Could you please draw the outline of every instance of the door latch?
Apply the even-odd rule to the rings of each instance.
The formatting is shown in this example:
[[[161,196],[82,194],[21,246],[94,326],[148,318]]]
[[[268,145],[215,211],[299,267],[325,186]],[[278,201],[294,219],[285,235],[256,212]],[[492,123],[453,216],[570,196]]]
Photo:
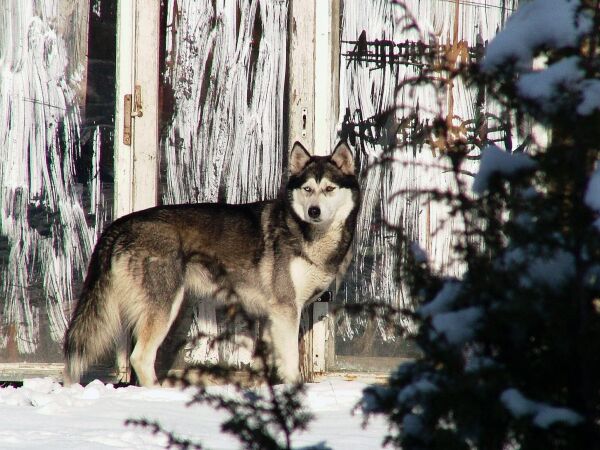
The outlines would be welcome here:
[[[124,97],[124,112],[125,116],[124,118],[123,141],[124,145],[131,145],[132,123],[132,118],[138,118],[143,116],[143,107],[141,91],[141,85],[135,85],[133,99],[131,94],[126,94]]]

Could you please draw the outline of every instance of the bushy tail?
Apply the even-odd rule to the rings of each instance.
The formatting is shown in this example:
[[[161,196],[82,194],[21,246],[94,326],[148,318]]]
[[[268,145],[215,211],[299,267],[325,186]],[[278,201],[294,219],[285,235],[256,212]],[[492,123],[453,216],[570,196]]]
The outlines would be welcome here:
[[[101,263],[100,251],[97,247],[93,253],[81,295],[72,318],[65,337],[64,348],[65,363],[64,378],[65,385],[79,382],[81,376],[90,364],[94,363],[114,346],[120,325],[119,310],[111,299],[110,290],[110,262],[105,259],[105,265]]]

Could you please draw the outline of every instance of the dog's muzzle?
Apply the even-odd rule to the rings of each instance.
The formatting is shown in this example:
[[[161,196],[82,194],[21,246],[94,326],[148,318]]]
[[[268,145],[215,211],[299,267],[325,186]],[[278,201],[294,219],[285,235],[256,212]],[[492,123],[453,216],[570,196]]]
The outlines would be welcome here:
[[[319,218],[321,214],[321,211],[319,207],[313,206],[311,207],[309,207],[308,212],[309,217],[314,220]]]

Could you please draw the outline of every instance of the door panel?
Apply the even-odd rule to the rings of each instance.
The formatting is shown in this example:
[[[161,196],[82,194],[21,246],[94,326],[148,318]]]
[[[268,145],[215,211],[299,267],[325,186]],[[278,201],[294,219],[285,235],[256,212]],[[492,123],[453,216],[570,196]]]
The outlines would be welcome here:
[[[472,51],[491,39],[515,8],[517,1],[430,1],[410,0],[397,4],[383,0],[365,2],[361,0],[344,0],[342,9],[339,122],[343,136],[355,145],[363,172],[362,184],[363,198],[359,220],[355,259],[337,300],[344,303],[381,302],[400,308],[415,308],[413,302],[397,278],[399,262],[396,258],[397,236],[385,223],[400,225],[409,236],[427,251],[434,266],[449,275],[459,273],[463,268],[452,263],[453,231],[460,227],[460,223],[448,219],[448,211],[425,198],[394,194],[402,191],[415,192],[421,189],[444,189],[452,185],[452,174],[440,168],[439,148],[433,148],[425,142],[417,142],[409,152],[406,148],[387,154],[398,160],[398,164],[374,165],[387,143],[410,134],[412,128],[404,129],[398,125],[413,112],[419,111],[421,121],[431,120],[439,110],[464,124],[481,112],[493,112],[494,105],[481,99],[477,90],[468,88],[459,80],[448,84],[449,89],[436,89],[424,87],[397,89],[405,79],[418,75],[423,58],[418,49],[433,43],[442,44],[457,52]],[[341,314],[335,318],[335,341],[336,359],[329,368],[360,370],[365,367],[377,368],[378,364],[370,358],[400,358],[413,356],[415,351],[408,342],[400,338],[385,319]],[[489,139],[504,139],[504,131],[492,136],[494,124],[489,123]],[[401,316],[396,323],[410,329],[411,323]],[[419,29],[410,26],[412,18],[416,18]],[[389,361],[382,359],[380,367],[389,367]],[[480,149],[473,147],[473,156],[477,155]],[[473,170],[477,169],[477,162],[473,162]]]
[[[241,203],[276,197],[279,191],[284,163],[284,94],[287,30],[287,1],[228,0],[219,2],[169,0],[164,18],[165,48],[162,93],[160,192],[161,201],[166,204],[192,202],[218,202]],[[236,363],[250,362],[250,351],[234,345],[224,344],[211,348],[204,337],[194,345],[188,344],[184,353],[186,362],[216,361]],[[215,306],[207,300],[195,301],[192,308],[193,326],[182,326],[179,333],[192,337],[200,333],[217,334],[221,326]]]
[[[0,98],[0,237],[0,363],[34,362],[57,363],[62,361],[62,340],[94,242],[105,223],[111,219],[113,183],[112,174],[112,145],[114,105],[114,25],[114,12],[106,2],[95,1],[95,5],[102,5],[102,12],[83,0],[67,2],[59,1],[7,0],[0,11]]]

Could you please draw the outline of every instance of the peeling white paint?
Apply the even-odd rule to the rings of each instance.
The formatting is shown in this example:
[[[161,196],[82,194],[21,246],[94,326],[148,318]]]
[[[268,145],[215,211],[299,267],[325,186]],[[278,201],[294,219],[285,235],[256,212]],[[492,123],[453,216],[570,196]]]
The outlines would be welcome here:
[[[52,341],[61,342],[75,294],[97,234],[109,214],[99,178],[100,131],[94,132],[92,179],[84,187],[75,180],[75,163],[80,156],[78,85],[83,78],[82,43],[64,36],[79,36],[79,32],[68,28],[83,26],[77,19],[89,5],[87,1],[35,0],[6,0],[0,10],[0,234],[8,239],[10,251],[0,269],[0,351],[9,346],[7,328],[16,326],[16,343],[20,354],[34,354],[40,343],[40,321],[48,322]],[[283,94],[286,62],[287,0],[225,0],[209,1],[169,0],[167,26],[168,80],[174,88],[176,111],[163,139],[163,202],[216,201],[242,202],[275,197],[280,186],[283,152]],[[397,190],[447,186],[452,181],[432,164],[440,163],[426,147],[415,157],[402,155],[410,161],[417,160],[419,165],[401,163],[392,170],[374,169],[363,182],[364,197],[359,226],[357,259],[353,279],[356,290],[346,290],[348,300],[372,298],[403,306],[406,302],[393,277],[395,261],[391,250],[396,239],[371,225],[381,212],[387,220],[407,224],[438,267],[445,267],[450,256],[452,223],[447,223],[436,234],[432,231],[447,218],[443,208],[403,196],[388,201]],[[340,78],[340,111],[360,109],[367,118],[401,101],[412,107],[418,102],[423,113],[438,111],[436,92],[402,92],[395,98],[396,81],[411,73],[411,68],[387,69],[371,71],[367,66],[346,66],[342,59]],[[398,9],[387,0],[344,0],[342,39],[355,40],[364,28],[369,39],[415,39],[414,31],[403,32]],[[458,36],[471,43],[492,38],[517,0],[460,2]],[[427,33],[433,33],[443,43],[452,39],[456,2],[407,0],[407,6]],[[455,87],[455,112],[463,117],[472,117],[473,94],[458,83]],[[207,306],[196,325],[199,332],[217,333],[214,310]],[[50,225],[50,234],[30,218],[37,211]],[[382,149],[369,145],[365,150],[371,163]],[[257,49],[253,30],[257,16],[262,26]],[[355,329],[350,325],[342,330],[343,337],[352,337]],[[83,191],[89,192],[89,212],[82,199]],[[378,330],[386,340],[391,338],[381,323]],[[100,14],[100,3],[95,0],[93,14]],[[208,347],[197,351],[211,358]],[[85,214],[94,214],[88,225]],[[254,51],[256,64],[249,64]]]
[[[176,107],[172,123],[163,142],[167,185],[162,199],[167,203],[225,200],[229,202],[246,202],[276,196],[281,178],[282,154],[282,119],[287,19],[287,1],[243,1],[227,0],[214,2],[177,1],[178,15],[173,14],[173,0],[168,5],[169,16],[167,22],[178,27],[174,39],[168,38],[168,59],[171,66],[166,79],[174,86]],[[251,53],[255,51],[252,33],[256,17],[260,17],[262,31],[255,68],[250,63]],[[247,101],[248,88],[252,91],[251,100]],[[239,23],[236,22],[236,8],[239,8]]]
[[[241,203],[276,197],[281,182],[284,150],[283,145],[283,111],[287,32],[287,0],[220,0],[215,2],[187,0],[170,0],[168,4],[167,31],[167,81],[173,87],[175,104],[174,116],[161,142],[163,154],[161,178],[163,203],[204,202],[223,201]],[[215,335],[218,329],[213,305],[201,304],[194,331]],[[217,350],[208,348],[204,339],[199,347],[188,352],[188,357],[214,360]]]
[[[56,0],[5,0],[0,11],[0,233],[8,238],[9,247],[8,264],[0,266],[0,335],[6,336],[5,330],[16,326],[16,346],[20,354],[35,354],[41,339],[49,339],[40,335],[40,321],[48,322],[52,340],[58,344],[62,341],[69,311],[74,300],[74,285],[82,278],[101,219],[88,226],[81,198],[83,188],[75,180],[75,162],[80,157],[79,130],[78,82],[83,79],[80,42],[64,41],[67,34],[75,40],[79,39],[79,27],[86,25],[80,18],[87,14],[87,1],[71,2],[69,9],[65,10],[65,2]],[[98,208],[101,203],[98,182],[91,188]],[[10,344],[6,338],[0,341],[0,351]]]
[[[396,265],[395,251],[396,237],[392,231],[376,226],[382,217],[388,222],[401,225],[427,251],[434,266],[448,273],[456,273],[462,269],[452,261],[453,232],[461,228],[461,224],[449,218],[445,206],[428,202],[428,198],[393,195],[404,190],[415,192],[427,188],[448,189],[455,185],[452,174],[443,168],[444,162],[426,146],[414,156],[406,151],[398,151],[393,155],[399,161],[384,168],[376,166],[368,172],[363,181],[363,200],[359,220],[356,259],[343,295],[350,302],[358,302],[369,299],[385,302],[398,307],[411,307],[410,302],[395,279]],[[343,4],[342,40],[355,41],[364,29],[368,40],[389,39],[399,43],[407,39],[429,41],[434,39],[441,43],[454,42],[456,7],[459,3],[457,37],[471,45],[491,39],[515,6],[516,0],[501,1],[477,0],[468,2],[405,0],[406,9],[418,22],[422,32],[404,29],[408,22],[402,8],[386,0],[365,1],[359,0],[345,0]],[[349,67],[343,57],[340,66],[340,124],[348,107],[352,113],[359,108],[364,119],[398,105],[405,105],[408,111],[419,106],[422,118],[433,118],[438,111],[448,112],[448,92],[424,88],[395,90],[401,81],[416,74],[414,68],[404,66],[372,70],[373,66],[350,63]],[[476,93],[457,81],[452,89],[454,114],[464,119],[473,117]],[[353,320],[343,320],[337,332],[342,339],[352,339],[362,328]],[[382,147],[367,144],[363,150],[368,156],[364,166],[374,163],[382,151]],[[379,335],[385,340],[395,339],[381,320],[377,325]],[[342,44],[342,52],[351,50],[347,44]],[[494,105],[484,105],[489,110],[494,110]]]

